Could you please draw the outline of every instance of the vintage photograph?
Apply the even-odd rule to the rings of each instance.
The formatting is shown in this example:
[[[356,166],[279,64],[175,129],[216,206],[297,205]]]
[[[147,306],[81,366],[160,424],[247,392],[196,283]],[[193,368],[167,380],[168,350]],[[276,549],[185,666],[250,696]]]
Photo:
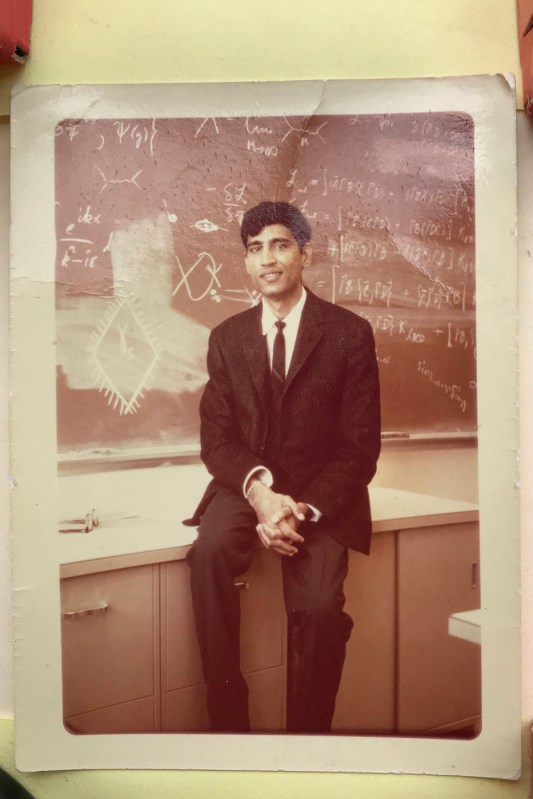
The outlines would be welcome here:
[[[184,556],[121,566],[62,580],[64,721],[73,732],[183,731],[271,731],[364,733],[474,736],[481,725],[481,642],[473,641],[468,623],[479,606],[476,439],[474,132],[469,115],[429,113],[351,116],[66,120],[57,125],[55,142],[58,450],[61,475],[79,471],[68,492],[78,498],[77,484],[94,484],[94,499],[73,518],[60,518],[60,533],[106,533],[144,518],[176,525],[173,544],[194,545]],[[367,486],[375,475],[382,439],[385,464],[391,451],[407,460],[415,447],[418,463],[405,497],[402,482],[372,482],[372,505],[384,529],[372,531]],[[157,569],[164,574],[163,598],[149,597],[147,625],[127,616],[131,600],[148,578],[148,595]],[[175,501],[185,470],[194,470],[199,490],[212,478],[202,500]],[[408,523],[386,518],[380,493],[398,490],[397,503],[410,503]],[[162,480],[169,495],[154,508],[152,491],[136,499],[137,469],[151,486]],[[116,485],[117,507],[98,499],[100,482]],[[427,465],[453,448],[458,475],[445,463],[429,469]],[[164,603],[159,630],[153,625],[152,602]],[[180,517],[190,517],[199,530],[179,529]],[[439,579],[423,580],[441,563]]]
[[[212,88],[197,88],[199,102],[173,102],[171,86],[153,103],[142,87],[97,87],[101,99],[90,102],[95,87],[74,87],[78,102],[61,93],[46,123],[51,159],[47,164],[46,235],[49,273],[47,323],[54,344],[46,359],[47,402],[56,419],[47,441],[55,520],[47,582],[54,598],[46,617],[56,628],[56,709],[66,751],[104,743],[120,752],[131,734],[181,734],[178,740],[234,750],[225,767],[238,763],[238,750],[266,741],[275,758],[287,735],[303,745],[326,739],[344,753],[354,740],[375,746],[431,746],[419,769],[439,771],[440,746],[480,746],[493,717],[483,665],[493,645],[483,630],[492,592],[490,529],[484,534],[482,469],[478,456],[484,425],[480,331],[491,331],[495,312],[483,295],[490,227],[506,245],[480,184],[480,154],[491,140],[471,105],[445,81],[436,103],[403,81],[404,96],[344,81],[312,110],[305,94],[313,85],[264,85],[255,104],[253,85],[215,97]],[[502,166],[504,189],[511,191],[512,171]],[[177,767],[197,767],[198,759],[183,756]]]

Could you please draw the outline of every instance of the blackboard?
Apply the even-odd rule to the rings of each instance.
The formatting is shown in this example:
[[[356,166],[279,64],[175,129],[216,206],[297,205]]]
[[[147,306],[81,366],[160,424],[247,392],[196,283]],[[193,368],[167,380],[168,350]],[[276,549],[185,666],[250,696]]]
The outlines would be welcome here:
[[[368,319],[373,326],[380,368],[384,432],[403,434],[473,432],[476,428],[474,125],[468,114],[451,113],[300,117],[63,120],[57,127],[55,143],[58,448],[63,453],[144,449],[193,449],[198,446],[198,405],[206,378],[205,359],[209,329],[225,318],[257,301],[245,272],[239,230],[243,212],[265,198],[293,201],[309,220],[313,233],[314,263],[306,272],[306,285],[321,297],[346,306]]]

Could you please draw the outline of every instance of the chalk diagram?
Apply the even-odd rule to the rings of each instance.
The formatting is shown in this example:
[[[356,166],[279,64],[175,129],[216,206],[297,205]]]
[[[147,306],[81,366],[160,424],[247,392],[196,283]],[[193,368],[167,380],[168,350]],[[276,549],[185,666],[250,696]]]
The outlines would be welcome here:
[[[135,297],[116,299],[107,311],[91,337],[89,349],[95,382],[98,386],[99,392],[103,392],[113,410],[119,409],[120,415],[136,413],[160,359],[160,348],[141,311]]]

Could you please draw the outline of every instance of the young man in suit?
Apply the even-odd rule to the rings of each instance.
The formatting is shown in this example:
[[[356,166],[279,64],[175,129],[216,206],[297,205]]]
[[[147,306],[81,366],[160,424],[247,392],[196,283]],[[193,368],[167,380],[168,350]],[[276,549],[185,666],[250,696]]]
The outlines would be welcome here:
[[[189,554],[194,612],[206,684],[209,715],[213,731],[248,732],[247,687],[239,667],[239,596],[232,580],[248,569],[257,539],[282,560],[284,598],[288,620],[288,674],[287,731],[325,734],[330,728],[352,620],[344,611],[343,582],[347,572],[347,547],[369,553],[371,526],[367,485],[374,475],[380,447],[379,385],[374,343],[370,325],[356,314],[318,298],[303,286],[302,277],[312,258],[310,225],[297,208],[285,202],[262,202],[244,215],[241,230],[247,272],[262,297],[261,303],[227,320],[212,331],[207,358],[209,378],[200,407],[202,458],[213,478],[192,521],[199,524],[199,535]]]

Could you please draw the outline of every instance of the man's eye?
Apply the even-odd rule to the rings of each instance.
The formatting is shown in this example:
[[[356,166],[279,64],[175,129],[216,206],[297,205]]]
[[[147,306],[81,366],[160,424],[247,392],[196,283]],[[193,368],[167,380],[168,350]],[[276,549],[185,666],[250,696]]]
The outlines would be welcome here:
[[[279,250],[283,250],[287,248],[287,243],[285,242],[276,242],[275,247],[275,248]]]

